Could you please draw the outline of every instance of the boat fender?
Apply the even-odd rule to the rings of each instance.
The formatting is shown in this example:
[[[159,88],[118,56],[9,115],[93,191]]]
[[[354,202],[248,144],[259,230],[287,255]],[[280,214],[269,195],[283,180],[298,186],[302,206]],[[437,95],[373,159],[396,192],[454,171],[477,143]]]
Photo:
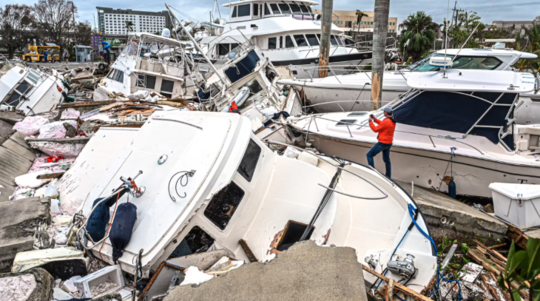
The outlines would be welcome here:
[[[137,216],[137,207],[132,203],[123,203],[118,206],[115,217],[110,230],[109,237],[113,250],[113,260],[115,264],[117,264],[117,260],[121,257],[125,248],[128,244],[131,238],[133,229]]]
[[[315,156],[304,151],[305,152],[301,152],[298,156],[298,160],[305,162],[314,166],[318,166],[318,161],[319,159]]]
[[[108,223],[110,218],[110,210],[108,205],[106,201],[99,203],[104,198],[99,198],[94,201],[92,208],[96,207],[95,208],[89,218],[86,227],[88,233],[94,242],[100,241],[105,237],[106,229]]]

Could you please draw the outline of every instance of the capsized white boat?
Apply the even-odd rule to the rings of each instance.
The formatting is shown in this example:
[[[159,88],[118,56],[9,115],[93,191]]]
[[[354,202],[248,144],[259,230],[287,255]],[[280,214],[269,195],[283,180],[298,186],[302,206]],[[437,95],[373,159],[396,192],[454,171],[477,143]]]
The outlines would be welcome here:
[[[23,67],[15,65],[0,78],[0,109],[5,110],[20,110],[26,115],[32,115],[47,112],[53,109],[62,101],[63,97],[62,93],[57,88],[64,89],[63,78],[56,70],[52,69],[50,74],[37,69],[33,69],[29,67]]]
[[[445,181],[452,177],[457,186],[457,194],[487,197],[491,197],[490,182],[540,184],[540,160],[538,149],[539,128],[535,126],[516,126],[513,112],[523,104],[519,94],[538,90],[532,74],[508,71],[458,70],[452,69],[445,72],[414,72],[409,75],[407,82],[413,89],[402,97],[389,104],[393,109],[397,123],[391,152],[392,178],[429,188],[447,191]],[[317,114],[288,119],[289,125],[297,132],[299,140],[307,140],[321,152],[363,164],[367,163],[366,154],[377,141],[377,136],[368,125],[369,115],[374,114],[378,119],[383,119],[383,112],[379,110],[370,112],[335,113]],[[380,171],[385,169],[380,155],[375,158],[375,165]]]
[[[448,57],[454,60],[452,69],[467,70],[475,70],[508,71],[513,70],[513,66],[521,59],[529,60],[539,58],[536,54],[504,49],[449,49],[437,51],[418,62],[406,68],[394,71],[390,70],[385,71],[383,78],[382,104],[385,105],[407,92],[411,88],[407,83],[408,76],[417,72],[429,72],[434,73],[440,70],[440,67],[431,65],[429,59]],[[310,103],[310,107],[319,113],[334,112],[367,111],[372,110],[371,93],[371,72],[356,72],[356,73],[318,78],[307,78],[280,79],[279,84],[294,86],[298,90],[303,92]],[[540,123],[540,107],[537,106],[540,94],[521,95],[525,102],[523,106],[514,113],[518,124]],[[330,70],[329,75],[333,75]]]
[[[350,246],[356,249],[359,261],[382,273],[387,267],[386,275],[404,283],[415,291],[420,291],[428,285],[437,270],[436,255],[430,242],[417,228],[429,233],[427,224],[411,197],[397,185],[371,168],[328,157],[316,157],[308,153],[302,153],[295,159],[274,152],[253,135],[250,119],[239,114],[198,112],[160,112],[154,114],[140,129],[102,128],[97,132],[64,178],[74,186],[81,188],[78,195],[86,195],[82,212],[86,219],[92,211],[92,205],[96,199],[111,196],[111,191],[124,184],[145,188],[112,199],[119,206],[136,206],[136,219],[129,242],[121,252],[118,262],[124,272],[136,274],[136,259],[140,252],[143,278],[154,272],[162,261],[190,254],[224,250],[234,258],[248,260],[248,256],[240,244],[240,240],[244,240],[258,261],[270,260],[305,235],[320,245]],[[112,264],[113,248],[110,239],[94,244],[89,240],[86,247],[95,255]],[[107,169],[87,194],[90,185],[79,185],[74,176],[84,174],[87,179],[96,178],[94,164],[100,166],[101,162],[110,162]],[[376,280],[367,272],[364,278],[371,283]],[[413,226],[411,211],[416,211],[415,220],[418,226]],[[139,174],[133,183],[124,179]],[[112,217],[113,229],[117,220],[123,217]],[[123,142],[124,148],[117,147],[118,142]],[[86,235],[79,231],[79,238]],[[115,216],[112,205],[111,216]]]

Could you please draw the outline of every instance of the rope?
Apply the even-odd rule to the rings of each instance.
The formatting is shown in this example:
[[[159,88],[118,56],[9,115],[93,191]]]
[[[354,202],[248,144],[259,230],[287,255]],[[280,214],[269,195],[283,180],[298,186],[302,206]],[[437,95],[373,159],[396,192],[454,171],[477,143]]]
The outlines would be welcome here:
[[[433,297],[438,291],[440,287],[440,280],[441,278],[445,281],[450,283],[455,282],[458,284],[458,288],[459,290],[457,296],[458,299],[463,299],[463,298],[461,294],[461,287],[459,281],[456,279],[446,279],[442,274],[439,269],[439,267],[437,267],[437,288],[431,297]],[[426,237],[432,244],[434,248],[435,252],[436,255],[437,253],[437,248],[435,243],[433,239],[419,226],[414,218],[413,217],[413,222],[422,235]],[[408,204],[408,210],[411,217],[411,219],[416,212],[418,212],[417,211],[416,207],[415,209],[412,204]]]

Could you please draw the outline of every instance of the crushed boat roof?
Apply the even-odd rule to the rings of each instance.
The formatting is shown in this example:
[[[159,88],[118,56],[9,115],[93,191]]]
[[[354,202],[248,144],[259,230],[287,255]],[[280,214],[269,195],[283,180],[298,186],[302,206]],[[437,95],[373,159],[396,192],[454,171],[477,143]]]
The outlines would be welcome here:
[[[448,69],[445,77],[443,71],[433,72],[411,72],[407,79],[407,85],[412,88],[429,91],[470,91],[520,93],[533,91],[535,86],[535,79],[533,75],[529,73],[520,73],[512,71],[471,70]]]

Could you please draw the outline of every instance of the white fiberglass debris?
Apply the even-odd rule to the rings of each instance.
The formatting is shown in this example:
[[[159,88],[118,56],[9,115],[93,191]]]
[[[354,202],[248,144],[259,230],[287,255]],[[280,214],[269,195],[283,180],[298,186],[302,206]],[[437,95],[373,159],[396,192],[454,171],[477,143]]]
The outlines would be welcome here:
[[[23,275],[11,277],[0,278],[0,295],[2,300],[19,301],[26,301],[31,294],[36,288],[37,284],[34,275],[30,274]]]
[[[79,118],[80,116],[80,112],[72,108],[68,108],[62,112],[61,119],[64,120],[69,120],[67,119],[75,120]]]
[[[48,184],[36,190],[34,194],[35,197],[45,197],[58,198],[59,194],[57,190],[51,185]]]
[[[149,97],[150,92],[145,90],[140,90],[130,95],[128,95],[128,99],[131,100],[142,100],[147,98],[148,97]]]
[[[59,200],[55,198],[53,199],[51,199],[51,207],[50,212],[51,210],[51,215],[57,215],[61,214],[60,205]]]
[[[16,200],[28,198],[33,197],[35,190],[31,188],[25,188],[17,187],[13,194],[8,198],[11,200]]]
[[[53,300],[56,301],[62,301],[73,300],[73,296],[59,288],[54,288],[53,291]]]
[[[230,271],[238,268],[241,267],[244,263],[243,261],[239,261],[230,259],[228,256],[224,256],[208,269],[204,272],[211,275],[218,276],[226,273]]]
[[[22,175],[15,178],[15,182],[19,187],[24,188],[36,188],[40,187],[49,182],[50,182],[50,179],[40,180],[42,179],[37,179],[38,174],[39,175],[45,174],[48,172],[44,171],[37,171],[39,172],[35,172]]]
[[[205,282],[215,277],[213,276],[205,273],[198,268],[194,266],[191,266],[184,271],[185,275],[184,281],[180,284],[181,286],[185,285],[194,284],[198,285],[199,284]]]
[[[19,122],[18,122],[14,125],[13,130],[15,130],[19,131],[28,136],[32,135],[36,135],[40,131],[40,127],[44,125],[45,124],[49,123],[49,120],[43,117],[39,116],[27,116],[23,121]]]
[[[64,127],[64,123],[68,123],[72,125],[73,127],[77,128],[77,121],[75,120],[68,120],[64,121],[61,121],[49,123],[44,125],[40,127],[39,134],[38,138],[42,139],[45,138],[65,138],[66,134],[66,128]]]
[[[74,296],[78,295],[77,294],[77,289],[74,283],[77,280],[81,279],[83,277],[79,276],[73,276],[64,282],[61,288],[65,291],[69,293]]]
[[[91,295],[94,296],[98,296],[105,293],[113,290],[118,287],[118,285],[110,279],[107,279],[106,281],[99,284],[90,288]]]
[[[301,152],[292,147],[287,147],[284,153],[286,157],[290,158],[295,159],[298,157]]]

